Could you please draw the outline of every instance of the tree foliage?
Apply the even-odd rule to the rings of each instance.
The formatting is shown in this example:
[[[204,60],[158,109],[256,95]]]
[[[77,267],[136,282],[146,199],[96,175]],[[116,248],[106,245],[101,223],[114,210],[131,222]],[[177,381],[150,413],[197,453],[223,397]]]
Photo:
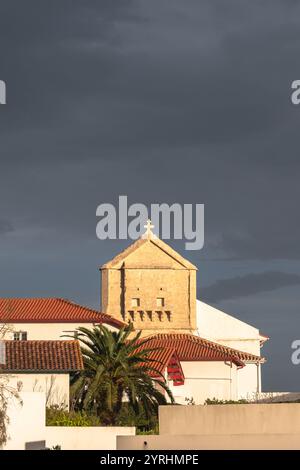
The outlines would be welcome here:
[[[111,331],[102,325],[95,327],[91,330],[83,327],[78,328],[77,336],[81,343],[85,370],[74,374],[71,384],[71,395],[73,399],[73,408],[95,413],[105,425],[116,425],[124,402],[128,402],[128,407],[138,416],[142,411],[147,418],[156,413],[159,405],[167,404],[167,398],[174,404],[173,396],[166,383],[164,376],[154,367],[153,362],[148,356],[153,349],[147,349],[146,345],[149,340],[140,338],[140,332],[131,338],[130,336],[133,330],[131,324],[117,331]]]

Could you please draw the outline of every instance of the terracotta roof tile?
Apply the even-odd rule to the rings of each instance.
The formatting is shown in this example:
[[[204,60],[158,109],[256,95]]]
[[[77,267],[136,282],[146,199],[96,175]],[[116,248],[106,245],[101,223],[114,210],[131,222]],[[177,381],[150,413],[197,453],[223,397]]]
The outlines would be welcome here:
[[[169,334],[159,334],[151,336],[151,341],[147,343],[147,347],[159,347],[174,348],[176,351],[180,361],[228,361],[232,360],[237,366],[245,366],[244,362],[264,362],[264,358],[245,352],[234,349],[208,340],[191,334],[179,334],[173,333]]]
[[[87,323],[105,323],[118,328],[125,326],[122,322],[109,315],[93,309],[85,307],[64,299],[56,298],[0,298],[0,322],[11,323],[72,323],[76,322]]]
[[[0,372],[14,372],[21,371],[28,372],[32,371],[37,372],[55,371],[62,372],[74,371],[83,369],[83,362],[79,343],[77,340],[51,341],[34,340],[20,341],[7,340],[3,342],[5,350],[5,364],[0,364]]]
[[[166,371],[169,379],[172,380],[174,385],[180,385],[184,384],[184,374],[177,354],[175,349],[162,346],[159,341],[151,340],[145,344],[140,348],[151,349],[155,349],[149,353],[147,357],[152,361],[151,363],[147,362],[148,365],[156,369],[159,373],[164,375]],[[149,373],[153,377],[159,376],[153,371]]]

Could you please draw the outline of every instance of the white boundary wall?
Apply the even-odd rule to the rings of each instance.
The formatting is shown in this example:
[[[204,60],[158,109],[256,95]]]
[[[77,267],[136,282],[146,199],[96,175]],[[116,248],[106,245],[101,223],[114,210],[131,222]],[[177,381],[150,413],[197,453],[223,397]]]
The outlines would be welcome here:
[[[116,450],[117,436],[135,436],[135,427],[62,427],[54,426],[52,427],[46,427],[46,441],[47,447],[52,448],[53,446],[60,445],[62,450]]]
[[[59,444],[62,450],[116,450],[117,436],[135,436],[135,427],[100,427],[96,426],[82,427],[73,427],[45,426],[45,394],[41,392],[22,392],[20,395],[22,402],[22,406],[16,398],[9,401],[8,414],[9,420],[8,431],[9,439],[3,450],[25,450],[25,443],[41,441],[46,441],[46,446],[50,448]]]
[[[9,439],[3,450],[25,450],[25,443],[27,442],[40,441],[45,440],[46,435],[45,418],[45,394],[41,392],[24,392],[19,395],[22,401],[22,406],[17,399],[10,399],[7,412],[9,419],[9,424],[7,428]]]
[[[239,450],[246,449],[300,449],[300,403],[285,403],[281,404],[258,404],[236,405],[186,406],[163,406],[159,408],[159,435],[126,437],[117,437],[117,449],[121,450],[186,449],[211,449],[235,449]]]
[[[300,434],[245,434],[243,435],[216,435],[212,436],[208,435],[156,435],[146,436],[124,437],[126,436],[117,437],[117,450],[142,450],[146,451],[153,450],[198,450],[300,450]]]

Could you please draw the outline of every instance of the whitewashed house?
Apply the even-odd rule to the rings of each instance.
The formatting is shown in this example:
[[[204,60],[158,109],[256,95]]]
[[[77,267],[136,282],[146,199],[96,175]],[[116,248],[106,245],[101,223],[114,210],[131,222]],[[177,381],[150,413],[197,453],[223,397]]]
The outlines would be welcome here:
[[[57,298],[0,298],[0,324],[7,324],[11,327],[6,331],[4,339],[17,340],[49,340],[68,339],[68,335],[72,336],[77,328],[82,326],[89,329],[98,324],[103,324],[113,330],[119,329],[124,323],[106,314],[84,306],[82,306],[68,300]]]
[[[78,340],[63,341],[59,340],[54,341],[42,340],[23,340],[19,341],[5,340],[1,342],[0,373],[0,379],[5,380],[6,385],[19,392],[39,392],[44,394],[45,400],[47,406],[58,405],[63,408],[69,408],[69,382],[71,373],[83,369],[83,361]]]

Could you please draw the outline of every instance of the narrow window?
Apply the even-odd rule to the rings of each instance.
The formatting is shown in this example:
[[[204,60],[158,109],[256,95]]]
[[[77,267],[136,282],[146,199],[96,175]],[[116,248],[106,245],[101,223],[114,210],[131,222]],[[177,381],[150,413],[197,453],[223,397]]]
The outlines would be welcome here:
[[[131,306],[134,307],[139,307],[140,305],[140,299],[138,298],[132,298],[131,301]]]
[[[134,319],[134,311],[133,310],[129,310],[128,312],[130,316],[132,321],[134,321],[135,317]]]
[[[156,299],[156,306],[159,307],[164,307],[165,303],[164,298],[160,297]]]

